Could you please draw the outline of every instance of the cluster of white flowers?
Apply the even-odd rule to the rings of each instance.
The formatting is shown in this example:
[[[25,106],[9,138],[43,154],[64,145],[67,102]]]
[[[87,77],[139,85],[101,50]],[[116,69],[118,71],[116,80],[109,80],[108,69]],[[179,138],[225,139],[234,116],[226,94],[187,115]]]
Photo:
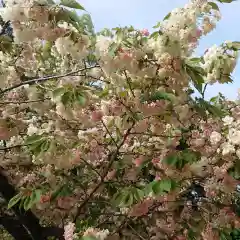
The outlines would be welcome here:
[[[238,54],[237,51],[233,51],[232,54],[227,53],[225,49],[224,48],[220,46],[214,45],[206,51],[203,57],[204,61],[204,65],[203,63],[202,66],[208,74],[207,75],[205,79],[206,83],[212,84],[216,82],[223,83],[227,82],[228,81],[228,77],[233,71],[236,65],[237,58]]]
[[[30,0],[19,0],[15,1],[6,1],[6,7],[2,8],[1,15],[4,21],[12,21],[13,30],[13,34],[15,38],[15,42],[26,42],[33,41],[39,34],[34,27],[37,27],[41,25],[39,24],[47,23],[48,21],[49,13],[47,9],[45,7],[37,5],[34,1]],[[32,22],[32,20],[38,21],[36,22]]]
[[[78,138],[81,140],[86,139],[88,139],[88,135],[98,135],[99,133],[99,129],[95,127],[94,128],[90,128],[86,130],[82,131],[84,130],[79,130],[78,134]]]
[[[181,40],[179,41],[182,45],[182,54],[187,54],[191,53],[192,49],[196,47],[198,40],[202,34],[206,34],[212,30],[215,26],[215,20],[219,20],[220,16],[216,11],[212,9],[211,5],[209,5],[207,0],[196,0],[186,4],[184,8],[178,8],[173,10],[170,14],[169,18],[162,23],[162,28],[164,33],[167,33],[170,38],[172,42]],[[202,30],[198,27],[199,23],[199,16],[203,16],[201,19],[203,19],[202,24]],[[214,19],[210,19],[209,16],[205,16],[211,12],[213,12],[212,17]]]
[[[89,38],[87,35],[81,35],[78,41],[76,42],[75,42],[69,37],[61,37],[56,40],[55,45],[57,49],[58,52],[63,56],[65,56],[69,54],[75,59],[80,60],[88,55],[88,51],[87,49],[90,43]]]
[[[226,128],[227,127],[228,132],[226,136],[227,141],[222,144],[221,145],[222,150],[222,154],[225,155],[233,153],[236,153],[238,157],[240,151],[239,146],[240,148],[240,129],[239,120],[236,120],[232,117],[228,115],[229,116],[225,116],[222,120],[223,120],[223,124]]]
[[[24,141],[23,136],[22,138],[19,134],[18,136],[12,136],[9,140],[8,142],[7,140],[6,147],[17,146],[15,145],[20,145],[24,144]]]
[[[52,130],[54,123],[54,121],[50,121],[48,122],[43,124],[39,127],[38,128],[35,124],[31,123],[28,125],[27,134],[29,136],[31,136],[35,134],[38,135],[42,135],[44,133],[48,133]]]
[[[225,126],[228,126],[232,124],[234,120],[234,118],[230,116],[226,116],[222,119]]]
[[[90,236],[94,237],[99,240],[104,240],[108,237],[109,233],[109,230],[107,229],[100,230],[100,229],[93,228],[89,228],[84,232],[84,236]]]
[[[215,145],[220,142],[222,137],[220,133],[215,131],[213,131],[210,136],[210,140],[211,144]]]
[[[36,179],[36,174],[34,173],[31,173],[27,174],[23,179],[22,178],[18,184],[20,186],[21,186],[26,183],[31,183],[35,181]]]
[[[74,223],[71,222],[69,223],[68,224],[64,226],[64,239],[67,240],[73,240],[74,238],[74,232],[76,228]]]

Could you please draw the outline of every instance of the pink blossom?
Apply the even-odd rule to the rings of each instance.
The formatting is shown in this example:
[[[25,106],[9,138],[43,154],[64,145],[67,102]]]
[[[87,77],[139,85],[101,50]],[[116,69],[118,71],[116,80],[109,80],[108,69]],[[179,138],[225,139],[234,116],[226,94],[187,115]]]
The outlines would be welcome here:
[[[239,218],[235,220],[234,223],[235,228],[240,228],[240,219]]]
[[[149,120],[145,119],[141,121],[140,120],[137,126],[135,127],[135,131],[139,133],[145,132],[148,128],[149,126],[148,121]]]
[[[102,111],[93,111],[91,117],[91,119],[95,122],[101,121],[101,120],[103,116],[103,115]]]
[[[81,154],[80,150],[75,150],[73,153],[73,158],[72,163],[74,164],[79,163],[81,158]]]
[[[160,162],[160,159],[158,158],[153,158],[152,161],[153,164],[156,164]]]
[[[138,157],[140,158],[136,158],[134,161],[135,166],[138,167],[142,164],[144,160],[143,157]]]
[[[173,239],[176,240],[186,240],[186,237],[181,235],[179,236],[177,236]]]
[[[113,105],[111,106],[111,110],[114,115],[120,115],[122,113],[122,109],[123,109],[121,104],[117,102],[113,103]]]
[[[202,36],[202,30],[201,29],[197,29],[196,32],[196,37],[198,38]]]
[[[161,180],[161,178],[158,174],[156,177],[155,175],[155,181],[157,181]]]
[[[132,57],[132,53],[126,52],[124,52],[123,55],[123,59],[127,60],[132,59],[133,55]]]
[[[16,92],[10,92],[7,94],[7,98],[11,100],[17,100],[19,98],[19,94]]]
[[[67,210],[71,209],[74,205],[74,201],[75,202],[73,197],[61,197],[57,199],[57,206],[62,209]]]
[[[0,140],[8,140],[10,136],[10,133],[8,129],[3,127],[0,127]]]
[[[144,200],[144,201],[133,206],[131,213],[131,216],[138,217],[138,216],[142,216],[147,214],[150,206],[152,206],[153,202],[153,200],[149,199],[148,199]]]
[[[48,195],[42,195],[40,201],[40,203],[44,203],[49,202],[51,198],[50,194],[46,194]]]
[[[141,29],[141,34],[145,36],[149,36],[150,33],[149,33],[148,29],[143,29],[142,31]]]
[[[115,169],[109,172],[108,173],[105,179],[106,180],[110,180],[114,178],[116,174],[116,170]]]
[[[64,226],[64,239],[67,240],[73,240],[74,238],[75,224],[70,222],[69,224],[68,222],[68,224]]]
[[[174,60],[173,58],[173,63],[172,63],[174,70],[178,72],[179,71],[181,70],[181,66],[182,66],[180,59],[176,58]]]
[[[193,43],[197,42],[198,38],[197,40],[197,37],[195,37],[191,35],[190,35],[188,39],[189,42]]]

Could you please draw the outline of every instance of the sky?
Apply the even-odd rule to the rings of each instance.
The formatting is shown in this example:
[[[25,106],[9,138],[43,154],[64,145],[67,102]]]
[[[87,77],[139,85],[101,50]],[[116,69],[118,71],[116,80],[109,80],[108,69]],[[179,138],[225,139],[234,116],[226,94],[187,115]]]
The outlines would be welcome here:
[[[147,28],[151,31],[152,28],[157,22],[162,20],[172,9],[184,6],[189,0],[100,0],[102,1],[94,0],[79,0],[80,4],[82,4],[91,16],[96,30],[96,32],[106,27],[111,28],[119,26],[127,26],[132,25],[139,29]],[[240,0],[238,0],[229,4],[225,3],[226,4],[217,3],[221,11],[222,17],[215,30],[203,38],[200,42],[200,44],[197,50],[197,54],[201,54],[208,48],[215,44],[219,45],[227,40],[234,41],[240,41]],[[206,97],[209,98],[215,96],[220,92],[224,94],[228,98],[232,100],[236,99],[238,90],[240,87],[240,61],[234,72],[233,77],[234,83],[230,84],[215,84],[207,88]]]

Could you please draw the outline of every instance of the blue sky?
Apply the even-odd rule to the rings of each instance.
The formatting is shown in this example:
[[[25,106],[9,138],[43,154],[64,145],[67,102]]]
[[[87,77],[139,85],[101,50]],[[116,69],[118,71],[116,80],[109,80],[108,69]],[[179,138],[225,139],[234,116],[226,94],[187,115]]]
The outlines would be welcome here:
[[[121,26],[132,25],[135,27],[140,29],[145,28],[152,29],[156,22],[161,21],[172,9],[183,6],[188,0],[121,0],[79,0],[79,1],[91,15],[95,28],[97,31],[105,27],[112,28],[112,27]],[[201,54],[213,44],[220,44],[226,40],[236,41],[240,41],[240,0],[229,4],[224,4],[218,3],[222,14],[222,19],[218,24],[216,29],[203,39],[201,40],[200,45],[197,51],[197,54]],[[230,99],[234,100],[237,96],[237,91],[240,86],[240,63],[233,74],[234,83],[232,84],[216,85],[209,87],[205,97],[210,97],[214,96],[219,92],[221,92]]]

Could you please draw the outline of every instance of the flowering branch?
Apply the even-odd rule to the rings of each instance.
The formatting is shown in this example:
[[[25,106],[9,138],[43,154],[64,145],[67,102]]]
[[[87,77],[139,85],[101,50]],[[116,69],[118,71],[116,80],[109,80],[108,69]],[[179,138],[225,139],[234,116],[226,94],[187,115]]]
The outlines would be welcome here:
[[[89,67],[85,68],[83,68],[78,70],[63,74],[59,75],[50,76],[38,78],[25,81],[8,88],[4,89],[0,92],[0,95],[4,95],[3,94],[19,87],[25,85],[37,84],[37,83],[41,82],[41,83],[49,80],[61,78],[68,76],[70,76],[79,72],[91,69],[98,67],[100,67],[97,65]]]
[[[120,149],[123,145],[125,143],[126,139],[134,125],[134,122],[132,125],[126,132],[121,143],[119,144],[117,148],[113,153],[109,154],[108,159],[109,164],[108,165],[102,176],[100,181],[91,192],[89,195],[82,204],[78,207],[77,212],[74,218],[74,223],[77,219],[77,218],[81,212],[81,211],[92,197],[94,194],[101,186],[104,182],[104,180],[108,173],[113,163],[116,159],[118,155],[118,153]]]

